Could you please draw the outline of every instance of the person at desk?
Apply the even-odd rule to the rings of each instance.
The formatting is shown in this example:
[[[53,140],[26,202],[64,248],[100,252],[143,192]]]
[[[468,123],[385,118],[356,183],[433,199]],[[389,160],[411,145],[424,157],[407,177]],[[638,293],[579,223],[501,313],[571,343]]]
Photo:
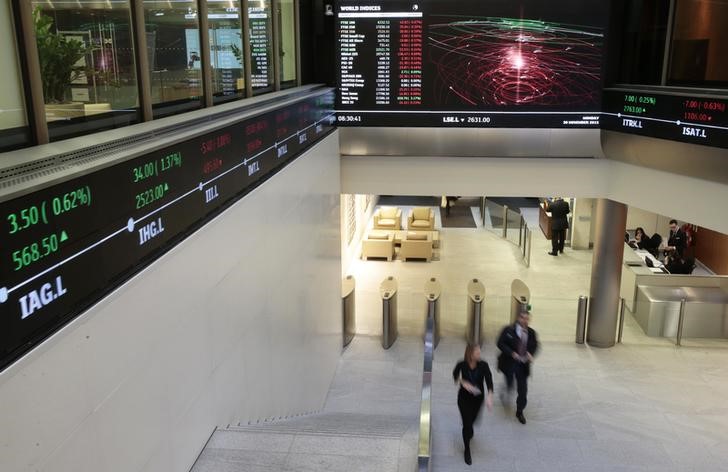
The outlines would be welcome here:
[[[680,228],[676,220],[672,219],[669,223],[670,231],[667,245],[664,249],[666,257],[666,266],[670,261],[672,259],[678,259],[682,257],[687,246],[687,238],[684,232]]]
[[[650,240],[645,233],[644,229],[641,227],[637,227],[635,231],[635,235],[634,239],[635,243],[639,249],[646,249],[646,246],[649,246]]]
[[[668,262],[665,267],[667,271],[671,274],[681,274],[688,275],[692,273],[694,269],[695,265],[695,260],[689,257],[685,257],[683,254],[679,256],[673,257]]]
[[[559,253],[563,253],[566,231],[569,227],[567,216],[570,212],[569,204],[560,197],[556,197],[553,201],[549,202],[547,200],[545,209],[551,213],[551,233],[552,251],[547,254],[555,256]]]

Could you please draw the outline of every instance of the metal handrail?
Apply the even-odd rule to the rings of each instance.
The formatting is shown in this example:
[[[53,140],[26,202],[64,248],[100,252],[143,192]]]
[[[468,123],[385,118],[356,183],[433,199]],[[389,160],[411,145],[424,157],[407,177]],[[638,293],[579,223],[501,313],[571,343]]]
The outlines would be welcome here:
[[[676,340],[676,345],[681,346],[683,334],[684,322],[685,317],[686,299],[682,298],[680,304],[679,319]]]
[[[428,305],[424,346],[424,358],[419,427],[418,458],[416,472],[429,472],[431,468],[432,434],[431,415],[432,385],[432,369],[434,357],[434,344],[435,300],[429,300]]]
[[[531,245],[531,232],[522,214],[521,213],[519,224],[519,241],[518,246],[526,267],[530,267]],[[501,238],[508,240],[507,234],[508,228],[508,213],[509,207],[505,205],[500,205],[487,199],[487,197],[482,197],[481,211],[481,215],[483,222],[483,226],[485,226],[485,211],[488,207],[488,201],[501,208],[502,212],[503,226],[501,233]]]

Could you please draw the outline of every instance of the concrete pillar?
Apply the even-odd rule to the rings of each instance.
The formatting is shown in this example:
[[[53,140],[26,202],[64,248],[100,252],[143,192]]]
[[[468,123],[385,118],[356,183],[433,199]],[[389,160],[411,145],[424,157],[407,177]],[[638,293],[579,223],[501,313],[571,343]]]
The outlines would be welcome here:
[[[594,223],[596,225],[591,278],[587,337],[587,343],[592,346],[604,348],[613,346],[615,342],[619,306],[621,274],[623,261],[624,237],[626,225],[627,209],[626,205],[607,199],[597,199]]]

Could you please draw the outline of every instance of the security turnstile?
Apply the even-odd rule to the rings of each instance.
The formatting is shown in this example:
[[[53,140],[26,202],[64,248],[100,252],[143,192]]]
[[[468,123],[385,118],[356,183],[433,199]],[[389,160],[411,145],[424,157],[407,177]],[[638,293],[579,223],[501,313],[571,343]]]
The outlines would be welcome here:
[[[485,296],[485,287],[477,278],[471,280],[468,284],[468,294],[466,320],[466,330],[465,337],[467,343],[481,345],[483,341],[484,312],[483,308],[483,304]]]
[[[344,347],[348,345],[353,339],[356,331],[355,316],[355,280],[353,276],[350,275],[342,280],[342,322],[343,344]]]
[[[530,302],[530,291],[527,285],[521,279],[514,279],[511,285],[511,315],[510,320],[511,324],[515,322],[519,312],[522,310],[528,311]]]
[[[397,326],[397,283],[393,276],[389,276],[380,284],[380,293],[382,301],[382,345],[385,350],[393,345],[397,338],[398,333]]]
[[[425,283],[424,289],[424,293],[426,301],[426,311],[425,328],[427,325],[427,319],[432,316],[433,319],[433,337],[434,347],[437,347],[440,339],[440,306],[441,284],[434,276]]]

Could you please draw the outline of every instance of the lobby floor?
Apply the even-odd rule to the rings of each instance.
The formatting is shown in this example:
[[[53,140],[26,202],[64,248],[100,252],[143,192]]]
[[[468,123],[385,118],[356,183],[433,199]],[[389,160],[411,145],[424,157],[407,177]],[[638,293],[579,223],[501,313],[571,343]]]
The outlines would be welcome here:
[[[532,471],[664,472],[705,471],[728,472],[728,406],[723,402],[728,394],[728,341],[684,340],[682,347],[675,347],[674,340],[646,337],[629,313],[625,322],[624,343],[605,350],[574,343],[577,296],[588,293],[592,252],[566,250],[564,256],[548,256],[549,243],[535,227],[531,268],[526,268],[513,245],[483,229],[442,229],[439,259],[430,263],[355,260],[350,268],[357,281],[357,337],[343,353],[322,412],[304,418],[216,431],[192,472],[240,470],[383,471],[413,471],[415,467],[423,347],[424,297],[421,291],[426,279],[435,275],[443,284],[442,317],[443,337],[436,350],[433,372],[433,471],[479,470],[513,472]],[[472,444],[473,466],[463,464],[460,420],[456,403],[457,389],[451,380],[452,367],[463,356],[467,280],[476,276],[486,285],[485,336],[482,358],[490,363],[495,377],[496,398],[493,412],[482,411]],[[508,319],[510,283],[520,277],[531,289],[533,310],[532,325],[540,335],[541,347],[530,379],[526,426],[515,421],[512,404],[503,405],[497,398],[503,382],[494,369],[497,352],[493,341]],[[388,351],[380,347],[381,309],[378,292],[379,282],[390,274],[399,280],[400,337]]]

